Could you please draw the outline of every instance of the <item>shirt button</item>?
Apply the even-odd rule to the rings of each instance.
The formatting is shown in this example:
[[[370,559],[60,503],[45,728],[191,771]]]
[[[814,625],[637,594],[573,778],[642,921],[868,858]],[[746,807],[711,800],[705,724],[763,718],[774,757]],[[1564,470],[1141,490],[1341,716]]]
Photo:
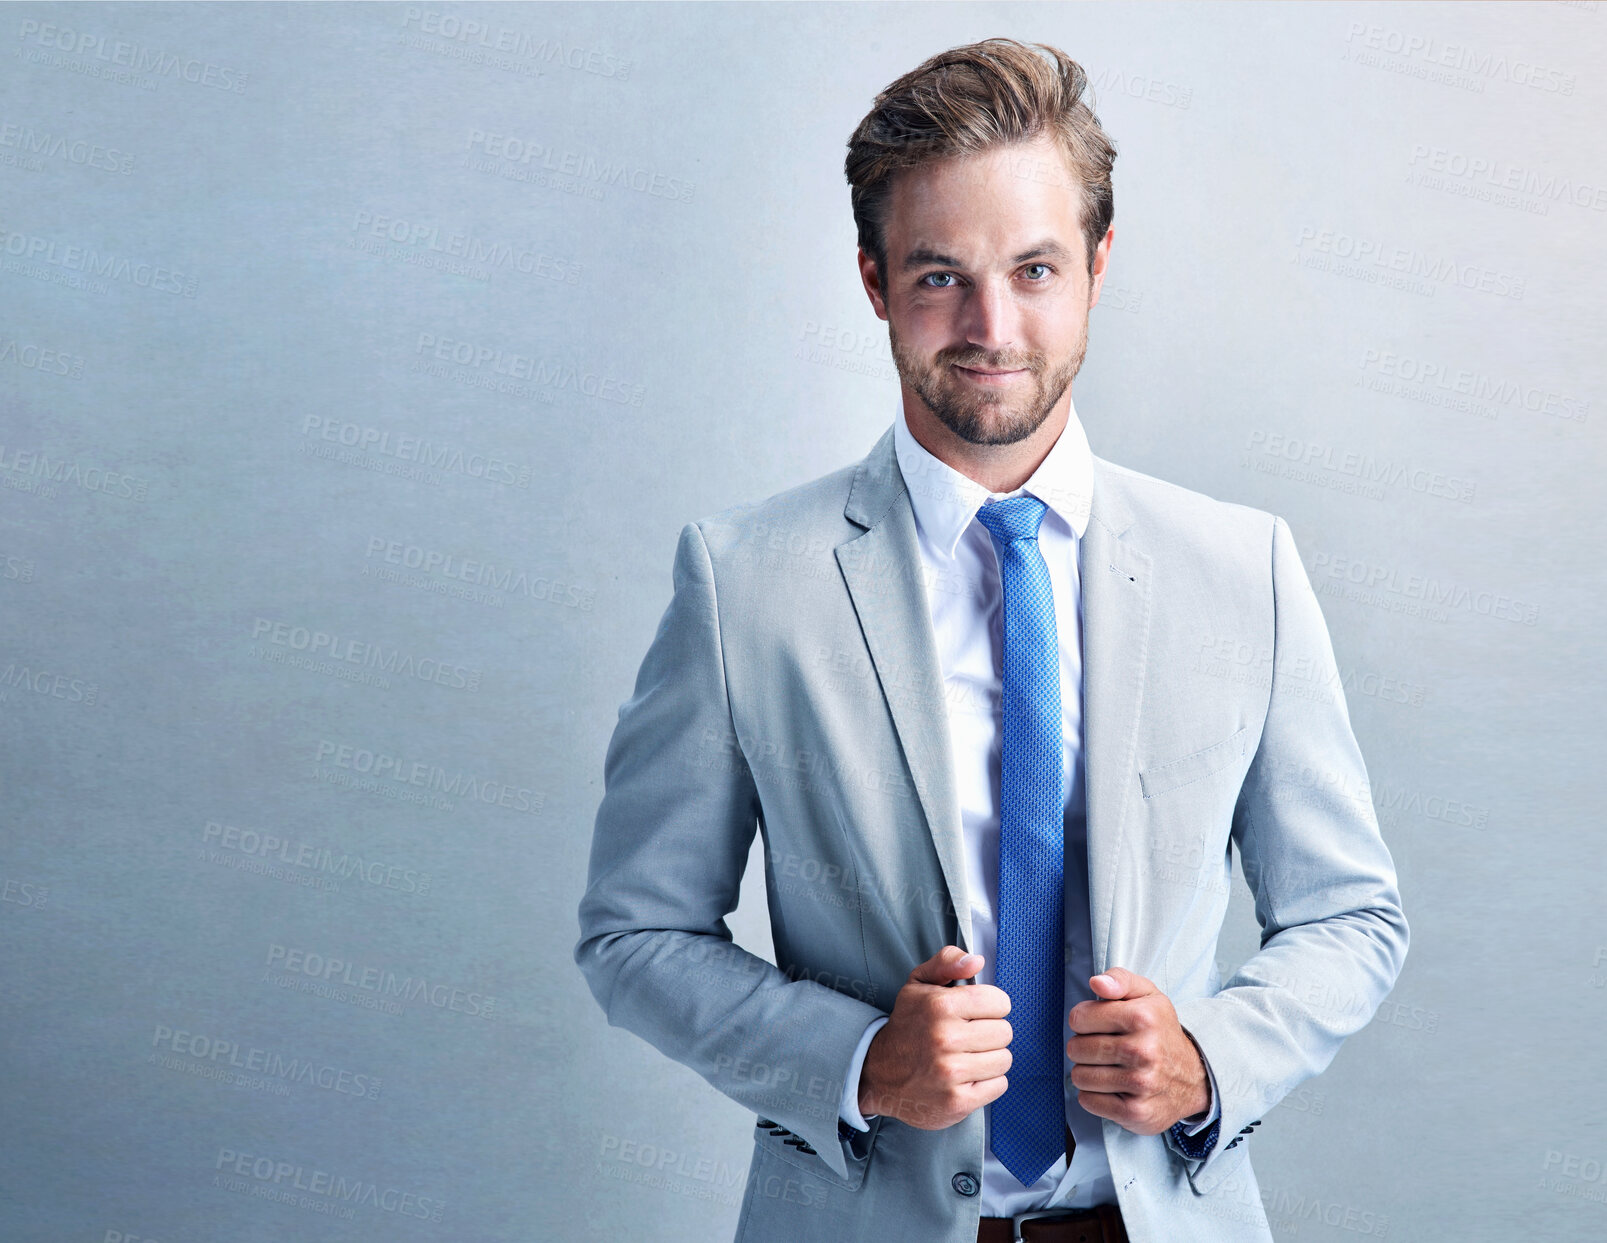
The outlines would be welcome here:
[[[980,1184],[977,1178],[968,1172],[959,1172],[954,1175],[951,1181],[953,1187],[961,1196],[971,1197],[977,1195],[980,1189]]]

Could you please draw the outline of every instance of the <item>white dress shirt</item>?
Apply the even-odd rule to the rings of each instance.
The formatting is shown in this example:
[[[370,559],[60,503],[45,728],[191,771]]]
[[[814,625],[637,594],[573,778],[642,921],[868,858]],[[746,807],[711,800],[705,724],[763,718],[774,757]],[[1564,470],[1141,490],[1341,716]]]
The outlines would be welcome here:
[[[1065,428],[1027,483],[1011,493],[993,493],[929,453],[909,432],[900,394],[896,400],[894,446],[914,510],[952,742],[955,783],[961,814],[974,950],[985,958],[975,983],[993,984],[997,918],[1002,709],[1002,590],[999,564],[989,531],[974,517],[986,500],[1031,493],[1047,505],[1037,540],[1050,575],[1060,650],[1065,826],[1066,910],[1064,1011],[1094,996],[1086,981],[1093,974],[1087,874],[1085,782],[1082,748],[1081,596],[1077,553],[1089,517],[1093,471],[1090,447],[1073,405]],[[1023,1187],[986,1145],[982,1170],[981,1215],[1003,1217],[1033,1209],[1117,1202],[1103,1140],[1102,1119],[1081,1108],[1069,1076],[1073,1063],[1065,1057],[1066,1120],[1076,1142],[1070,1163],[1063,1154],[1033,1186]],[[864,1132],[869,1126],[857,1108],[860,1073],[869,1043],[888,1017],[880,1016],[868,1025],[852,1061],[839,1113],[845,1122]],[[1205,1114],[1185,1123],[1191,1136],[1208,1128],[1219,1113],[1216,1084],[1206,1063],[1211,1101]],[[1073,1035],[1066,1020],[1062,1040]]]

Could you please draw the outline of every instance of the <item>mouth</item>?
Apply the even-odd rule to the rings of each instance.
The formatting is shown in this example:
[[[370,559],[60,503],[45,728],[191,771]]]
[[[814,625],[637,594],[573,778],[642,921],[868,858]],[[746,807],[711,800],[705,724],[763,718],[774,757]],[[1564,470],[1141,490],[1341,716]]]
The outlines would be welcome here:
[[[1008,383],[1018,377],[1028,374],[1027,369],[991,370],[966,367],[955,365],[955,369],[972,382],[987,385],[996,385]]]

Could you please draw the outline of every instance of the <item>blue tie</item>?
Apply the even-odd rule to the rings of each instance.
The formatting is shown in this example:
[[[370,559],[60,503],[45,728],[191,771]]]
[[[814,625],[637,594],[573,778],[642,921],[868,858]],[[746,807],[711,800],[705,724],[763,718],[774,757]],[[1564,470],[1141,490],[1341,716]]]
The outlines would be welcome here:
[[[1064,845],[1063,756],[1059,645],[1050,575],[1038,545],[1038,530],[1047,506],[1036,498],[1026,494],[985,504],[976,515],[992,537],[1001,567],[1003,605],[1002,754],[1000,800],[999,888],[994,983],[1010,997],[1011,1061],[1008,1090],[989,1106],[993,1153],[1023,1186],[1032,1186],[1066,1151],[1063,1076],[1064,917],[1063,862]]]

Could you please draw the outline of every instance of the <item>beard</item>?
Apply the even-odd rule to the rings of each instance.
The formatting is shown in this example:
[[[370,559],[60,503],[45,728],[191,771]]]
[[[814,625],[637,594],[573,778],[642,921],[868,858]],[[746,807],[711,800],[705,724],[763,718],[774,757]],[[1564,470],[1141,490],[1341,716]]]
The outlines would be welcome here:
[[[890,351],[901,380],[919,396],[940,422],[960,439],[975,445],[1009,445],[1025,439],[1038,430],[1069,387],[1084,361],[1087,342],[1087,317],[1069,353],[1057,363],[1041,353],[994,356],[969,345],[940,351],[929,361],[902,344],[889,318]],[[1011,383],[1009,392],[976,386],[954,374],[954,366],[985,368],[991,370],[1025,368],[1030,374]]]

